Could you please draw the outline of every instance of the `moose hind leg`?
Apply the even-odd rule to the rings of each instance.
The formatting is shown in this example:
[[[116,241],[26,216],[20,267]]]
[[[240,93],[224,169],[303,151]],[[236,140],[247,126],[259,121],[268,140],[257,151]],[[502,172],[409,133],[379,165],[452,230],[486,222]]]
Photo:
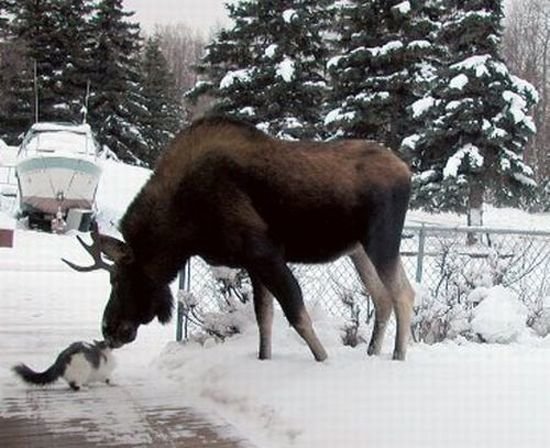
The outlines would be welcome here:
[[[272,334],[273,312],[273,297],[266,288],[256,276],[250,274],[253,290],[253,296],[255,313],[259,330],[260,341],[259,342],[259,359],[264,360],[271,359],[272,353]]]
[[[396,322],[396,332],[393,359],[398,360],[404,360],[406,356],[407,347],[410,334],[414,297],[414,292],[407,278],[399,256],[392,263],[377,269],[381,280],[388,291],[391,298],[393,308],[395,312]]]
[[[414,292],[408,280],[400,258],[397,261],[394,279],[391,287],[397,324],[395,344],[393,359],[398,360],[405,360],[406,353],[410,332],[414,301]]]
[[[388,320],[390,318],[393,307],[393,302],[390,294],[380,279],[376,270],[371,261],[366,254],[362,246],[358,246],[356,250],[349,255],[366,290],[371,297],[373,301],[375,309],[375,316],[374,327],[368,349],[368,355],[379,355],[381,351]]]
[[[297,281],[279,253],[276,250],[266,251],[264,247],[264,253],[260,256],[255,257],[251,262],[249,270],[253,275],[257,276],[260,280],[279,302],[288,321],[305,341],[309,347],[314,357],[318,361],[324,361],[327,357],[327,353],[318,338],[313,328],[311,319],[305,308],[303,301],[302,293]]]

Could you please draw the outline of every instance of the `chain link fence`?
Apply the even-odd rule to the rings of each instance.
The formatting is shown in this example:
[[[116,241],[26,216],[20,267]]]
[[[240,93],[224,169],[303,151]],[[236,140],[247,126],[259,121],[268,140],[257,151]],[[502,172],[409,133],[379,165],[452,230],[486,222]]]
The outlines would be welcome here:
[[[449,310],[469,303],[469,296],[475,288],[499,285],[512,289],[527,306],[532,320],[541,312],[544,298],[550,296],[550,232],[532,231],[516,231],[482,227],[446,227],[423,225],[410,225],[405,227],[401,247],[402,258],[405,269],[416,290],[415,315],[413,322],[413,336],[418,340],[426,340],[435,323],[442,325]],[[210,267],[199,258],[193,258],[180,275],[180,297],[178,309],[178,339],[186,337],[191,325],[204,326],[206,313],[231,311],[238,302],[244,303],[251,299],[252,293],[248,278],[242,271]],[[370,324],[374,314],[373,305],[366,294],[350,260],[345,256],[334,262],[321,265],[291,265],[292,269],[302,289],[305,301],[320,305],[331,315],[342,317],[355,325]]]

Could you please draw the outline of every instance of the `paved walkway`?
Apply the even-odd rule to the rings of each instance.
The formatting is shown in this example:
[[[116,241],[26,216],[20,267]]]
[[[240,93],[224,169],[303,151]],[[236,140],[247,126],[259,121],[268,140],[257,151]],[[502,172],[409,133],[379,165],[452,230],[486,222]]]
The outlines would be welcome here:
[[[2,411],[0,418],[0,446],[8,448],[84,447],[110,447],[129,448],[150,447],[161,448],[168,447],[251,448],[251,444],[239,437],[229,425],[214,416],[206,416],[194,409],[185,406],[180,393],[167,385],[150,387],[145,383],[128,386],[109,386],[99,385],[77,392],[72,391],[61,381],[53,387],[47,388],[28,387],[24,385],[14,387],[5,392],[1,403]]]

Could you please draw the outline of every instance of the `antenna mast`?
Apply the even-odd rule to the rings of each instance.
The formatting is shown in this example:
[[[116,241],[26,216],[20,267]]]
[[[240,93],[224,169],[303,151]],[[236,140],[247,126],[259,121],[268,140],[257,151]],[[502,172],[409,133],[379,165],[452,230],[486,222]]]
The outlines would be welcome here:
[[[37,66],[37,62],[35,58],[34,60],[34,83],[35,105],[35,122],[36,124],[39,120],[39,99],[38,95],[39,95],[38,85]]]

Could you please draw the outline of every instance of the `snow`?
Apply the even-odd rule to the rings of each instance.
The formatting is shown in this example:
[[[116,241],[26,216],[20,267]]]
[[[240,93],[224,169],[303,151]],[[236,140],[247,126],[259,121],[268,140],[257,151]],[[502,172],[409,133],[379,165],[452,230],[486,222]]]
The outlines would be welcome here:
[[[328,69],[331,69],[332,67],[336,68],[338,65],[340,61],[344,56],[340,55],[330,58],[326,65],[327,70]]]
[[[381,357],[367,358],[365,344],[353,349],[341,345],[341,320],[329,316],[318,307],[308,303],[317,333],[329,352],[328,362],[315,363],[306,347],[276,308],[272,360],[261,362],[256,359],[257,331],[251,307],[240,318],[242,332],[220,344],[213,339],[182,344],[173,342],[174,328],[154,322],[141,328],[136,342],[115,352],[119,364],[114,373],[115,386],[107,394],[126,399],[119,385],[144,384],[151,396],[172,381],[171,405],[192,406],[230,421],[237,431],[261,448],[288,448],[373,446],[377,448],[413,447],[513,447],[546,448],[550,440],[550,390],[548,386],[550,338],[537,338],[518,329],[522,310],[514,307],[514,299],[507,290],[492,288],[479,306],[477,329],[485,338],[497,339],[517,328],[511,343],[504,345],[478,344],[461,340],[433,345],[411,344],[406,362],[391,362],[392,334],[387,337]],[[27,230],[17,225],[14,249],[0,248],[0,315],[2,366],[0,370],[0,397],[18,388],[23,389],[6,367],[22,361],[38,367],[48,365],[57,351],[74,340],[99,338],[101,312],[109,294],[109,281],[106,273],[79,274],[70,270],[59,261],[62,256],[83,264],[89,259],[73,235],[54,235]],[[151,172],[111,161],[102,161],[104,173],[98,194],[100,228],[115,231],[113,226]],[[139,446],[137,416],[124,414],[109,406],[104,387],[87,391],[89,398],[105,402],[105,431],[113,431],[130,445]],[[485,224],[550,229],[549,215],[529,215],[518,210],[487,207],[484,212]],[[448,224],[464,222],[464,216],[410,212],[406,221],[421,220]],[[57,411],[56,419],[67,422],[84,411],[77,400],[67,400],[64,408]],[[0,419],[9,415],[9,409],[1,404]],[[231,273],[218,271],[219,275],[229,279]]]
[[[396,5],[391,8],[393,10],[395,10],[404,15],[410,12],[411,10],[411,6],[409,1],[404,1]]]
[[[489,75],[489,71],[487,67],[487,63],[493,58],[489,55],[475,55],[477,56],[472,56],[458,63],[452,65],[449,67],[453,70],[464,70],[473,71],[477,77]]]
[[[404,148],[408,149],[413,150],[415,149],[418,142],[421,138],[418,134],[413,134],[413,135],[406,137],[401,143],[401,147]]]
[[[11,216],[7,214],[3,213],[0,212],[0,229],[4,229],[8,230],[16,228],[15,227],[15,219]]]
[[[97,149],[92,139],[91,129],[88,124],[77,125],[73,128],[53,123],[36,123],[31,129],[25,138],[24,147],[27,151],[50,152],[58,152],[70,154],[83,154],[94,155]]]
[[[270,44],[266,49],[264,53],[265,56],[269,58],[273,58],[275,54],[278,47],[278,45],[276,44]]]
[[[467,76],[463,74],[460,74],[451,79],[451,80],[449,84],[450,88],[460,90],[462,90],[466,85],[469,81]]]
[[[474,316],[471,323],[473,331],[481,336],[484,341],[492,343],[506,343],[515,342],[527,329],[526,324],[528,312],[527,308],[511,290],[499,285],[486,290],[486,296],[481,299],[481,303],[473,310]]]
[[[525,100],[519,95],[511,91],[507,90],[502,93],[504,101],[510,105],[508,110],[512,117],[515,124],[517,124],[525,120],[527,117],[524,111],[528,108]]]
[[[296,10],[292,9],[288,9],[284,11],[283,10],[282,17],[283,15],[283,20],[287,23],[292,23],[292,21],[298,18],[298,14],[297,14]]]
[[[251,78],[250,69],[241,69],[239,70],[231,71],[227,73],[222,79],[219,86],[221,90],[222,89],[230,88],[233,84],[233,83],[237,81],[242,83],[249,82]]]
[[[512,81],[516,90],[529,97],[536,103],[538,103],[540,98],[537,90],[532,84],[525,80],[516,76],[512,75],[511,76]]]
[[[391,41],[387,43],[380,47],[374,47],[366,49],[374,56],[385,56],[392,52],[402,49],[404,45],[401,41],[395,40],[397,41]]]
[[[484,159],[479,150],[479,148],[472,144],[468,143],[460,148],[447,162],[443,170],[444,177],[455,177],[458,175],[458,171],[465,158],[468,159],[472,168],[478,168],[483,166]]]
[[[151,171],[145,168],[128,165],[110,160],[101,160],[102,175],[96,196],[98,211],[98,218],[103,224],[103,230],[117,233],[116,226],[128,205],[151,175]]]
[[[413,118],[418,118],[422,116],[427,111],[436,104],[436,100],[431,96],[427,96],[416,101],[412,104],[413,114]]]
[[[286,82],[291,82],[294,77],[295,69],[295,62],[289,58],[285,57],[282,62],[277,65],[276,70],[276,74],[282,78]]]
[[[329,125],[335,122],[344,121],[352,121],[356,116],[355,112],[344,112],[340,107],[329,112],[326,116],[324,122],[325,125]]]
[[[415,40],[408,43],[408,47],[412,49],[423,49],[428,48],[432,46],[432,43],[426,40]]]

